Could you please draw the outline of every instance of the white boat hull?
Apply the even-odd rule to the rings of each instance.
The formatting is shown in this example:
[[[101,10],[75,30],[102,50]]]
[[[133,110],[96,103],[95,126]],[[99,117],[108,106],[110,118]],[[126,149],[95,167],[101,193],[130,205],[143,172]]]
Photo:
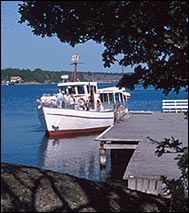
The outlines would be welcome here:
[[[114,112],[112,111],[103,111],[99,112],[93,111],[86,111],[70,109],[55,108],[45,107],[40,107],[42,108],[38,109],[39,114],[39,118],[48,136],[61,136],[59,135],[65,136],[77,134],[89,133],[102,131],[108,127],[113,124],[114,118]]]

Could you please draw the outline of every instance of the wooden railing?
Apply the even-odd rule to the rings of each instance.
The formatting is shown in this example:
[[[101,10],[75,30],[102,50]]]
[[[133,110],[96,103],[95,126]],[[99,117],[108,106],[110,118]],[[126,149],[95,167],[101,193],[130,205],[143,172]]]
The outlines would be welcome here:
[[[188,110],[188,101],[187,99],[184,99],[180,100],[162,100],[162,108],[163,112],[187,112]]]

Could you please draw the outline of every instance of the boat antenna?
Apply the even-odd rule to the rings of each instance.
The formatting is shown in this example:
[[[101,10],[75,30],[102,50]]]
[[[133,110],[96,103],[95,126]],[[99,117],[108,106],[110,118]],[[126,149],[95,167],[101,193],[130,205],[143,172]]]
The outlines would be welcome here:
[[[73,63],[70,64],[73,65],[74,65],[74,69],[73,80],[75,83],[77,80],[77,66],[79,58],[79,57],[78,53],[77,53],[73,55],[72,58]],[[81,61],[79,64],[83,64]]]

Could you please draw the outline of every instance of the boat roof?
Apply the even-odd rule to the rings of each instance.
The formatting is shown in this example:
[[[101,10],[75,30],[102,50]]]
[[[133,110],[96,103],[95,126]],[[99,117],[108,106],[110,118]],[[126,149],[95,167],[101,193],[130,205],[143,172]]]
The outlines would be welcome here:
[[[113,86],[115,87],[109,87],[98,89],[98,93],[102,94],[113,93],[120,92],[127,96],[130,96],[130,93],[125,91],[125,88],[124,87],[120,88]]]
[[[115,87],[109,87],[98,89],[98,92],[103,93],[108,93],[117,92],[121,92],[125,90],[124,88],[118,89],[120,88],[113,86]]]
[[[124,91],[122,93],[127,96],[130,97],[132,95],[128,92]]]
[[[57,87],[66,86],[71,86],[86,85],[92,85],[96,86],[97,84],[97,82],[81,82],[77,81],[79,82],[68,82],[60,83],[56,84],[59,86]]]

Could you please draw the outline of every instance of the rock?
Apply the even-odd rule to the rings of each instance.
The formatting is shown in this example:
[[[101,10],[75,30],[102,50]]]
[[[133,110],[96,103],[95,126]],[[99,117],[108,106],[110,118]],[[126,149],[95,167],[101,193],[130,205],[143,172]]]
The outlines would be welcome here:
[[[124,181],[119,183],[92,181],[75,177],[70,175],[57,173],[52,171],[30,167],[12,164],[2,163],[1,166],[1,212],[74,212],[146,212],[155,212],[166,211],[166,208],[161,198],[157,196],[147,194],[140,192],[129,190],[127,188]]]

